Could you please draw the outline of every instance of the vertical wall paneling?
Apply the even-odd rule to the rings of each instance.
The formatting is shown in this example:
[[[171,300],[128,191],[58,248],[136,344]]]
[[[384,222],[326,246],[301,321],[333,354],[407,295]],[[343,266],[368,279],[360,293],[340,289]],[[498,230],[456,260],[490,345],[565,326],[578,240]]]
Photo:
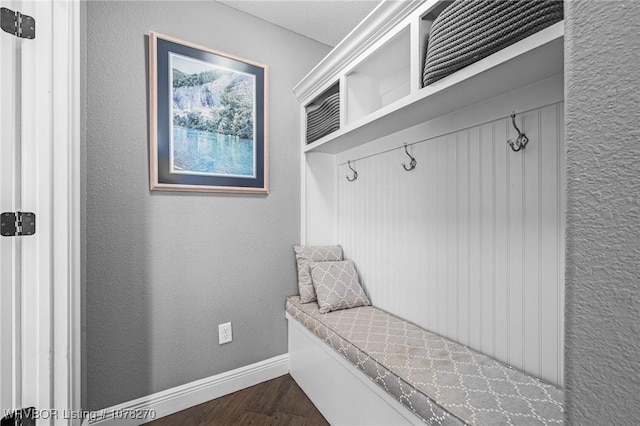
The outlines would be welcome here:
[[[375,305],[562,387],[564,227],[563,103],[555,103],[519,114],[515,121],[531,140],[524,151],[512,152],[505,140],[518,136],[509,117],[499,119],[416,143],[407,147],[419,163],[414,171],[406,172],[400,164],[409,161],[399,139],[395,149],[372,152],[352,162],[359,174],[358,180],[349,183],[344,176],[351,173],[346,164],[338,164],[337,206],[338,242],[343,245],[346,257],[356,261],[363,284]]]
[[[429,268],[437,271],[437,281],[430,285],[436,288],[436,297],[430,301],[431,306],[435,304],[438,311],[438,322],[434,324],[435,331],[443,334],[447,333],[443,326],[447,323],[447,301],[446,297],[448,284],[446,280],[447,274],[447,254],[446,250],[448,230],[446,229],[447,207],[447,202],[433,203],[440,206],[434,227],[437,229],[437,244],[434,248],[436,255],[437,264],[441,267],[433,268]],[[446,161],[441,161],[446,155],[448,145],[441,141],[437,144],[438,183],[438,187],[434,189],[433,200],[441,199],[440,194],[441,190],[446,190],[446,185],[450,178],[446,175],[447,165]],[[433,266],[428,260],[426,265]],[[436,301],[446,302],[444,303],[433,303]],[[428,233],[423,237],[429,238]]]
[[[455,257],[451,263],[451,267],[456,273],[454,284],[457,284],[457,320],[457,330],[456,334],[459,340],[469,342],[469,246],[470,241],[469,212],[469,153],[467,135],[468,131],[463,131],[456,134],[456,139],[458,155],[457,168],[457,193],[455,209],[457,220],[455,226],[458,234]]]
[[[509,363],[509,337],[508,328],[509,320],[508,316],[509,302],[509,266],[508,257],[509,253],[508,238],[508,182],[507,177],[509,152],[504,141],[507,134],[506,120],[502,120],[492,123],[492,139],[494,159],[494,168],[491,172],[494,178],[494,202],[495,244],[494,248],[495,256],[495,303],[494,307],[495,335],[495,357]]]
[[[482,270],[482,252],[481,243],[483,234],[482,225],[481,197],[482,179],[481,170],[482,166],[481,162],[479,133],[480,129],[476,128],[468,130],[468,146],[469,150],[468,161],[468,193],[469,205],[467,217],[469,232],[469,237],[467,255],[469,260],[468,277],[469,296],[468,305],[469,309],[468,328],[468,339],[472,347],[481,348],[482,326],[483,321],[482,314],[482,288],[481,284]]]
[[[305,156],[306,166],[306,170],[304,178],[305,192],[310,195],[305,198],[306,208],[303,210],[305,215],[304,219],[305,223],[313,223],[314,227],[307,227],[302,236],[302,241],[315,241],[318,245],[326,244],[330,244],[335,240],[336,228],[335,224],[337,221],[334,215],[336,210],[334,204],[336,187],[333,185],[325,185],[324,182],[333,182],[334,167],[335,159],[333,156],[321,153],[312,153]]]
[[[522,315],[524,308],[522,301],[523,297],[523,281],[524,263],[523,259],[524,223],[526,212],[523,206],[524,193],[526,189],[523,184],[524,168],[524,157],[529,151],[514,153],[508,149],[507,168],[506,178],[508,183],[507,197],[508,201],[507,210],[508,258],[508,324],[509,341],[508,354],[509,362],[518,368],[523,368],[523,331],[523,320]],[[504,140],[517,137],[515,130],[509,122]]]
[[[523,157],[523,185],[524,189],[523,198],[524,215],[523,264],[523,333],[523,360],[524,368],[529,371],[535,371],[538,377],[541,373],[539,364],[540,338],[539,316],[540,312],[540,259],[541,241],[540,212],[542,206],[540,201],[542,188],[539,183],[541,165],[538,148],[529,151],[525,149]],[[522,130],[531,140],[540,141],[540,110],[522,114]]]
[[[480,290],[480,301],[479,314],[481,319],[480,346],[481,351],[488,354],[494,355],[496,351],[495,342],[496,331],[495,327],[496,271],[496,258],[495,254],[496,248],[495,185],[495,176],[494,161],[495,153],[493,135],[493,126],[489,124],[478,127],[478,146],[480,158],[479,182],[480,190],[479,196],[481,205],[479,216],[480,239],[479,246],[479,261],[481,269],[477,285]]]
[[[457,175],[458,157],[458,143],[455,133],[445,137],[446,150],[445,167],[447,179],[445,188],[447,193],[452,194],[452,196],[444,198],[446,208],[445,245],[444,247],[446,256],[445,259],[446,274],[445,289],[446,297],[445,301],[446,307],[446,327],[445,332],[457,340],[457,335],[458,301],[457,296],[458,288],[456,284],[457,274],[457,249],[458,237],[456,203],[456,196],[459,184]]]

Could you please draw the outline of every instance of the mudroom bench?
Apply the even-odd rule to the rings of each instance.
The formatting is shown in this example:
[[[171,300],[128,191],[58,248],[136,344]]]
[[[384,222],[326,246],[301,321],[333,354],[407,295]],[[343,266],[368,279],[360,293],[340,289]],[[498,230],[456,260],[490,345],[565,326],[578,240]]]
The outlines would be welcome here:
[[[383,425],[416,424],[456,425],[465,424],[485,425],[510,424],[530,425],[539,424],[559,424],[563,423],[562,390],[503,364],[489,357],[372,306],[364,306],[322,314],[315,302],[301,304],[300,296],[291,296],[286,303],[286,315],[288,320],[290,373],[326,418],[333,425]]]

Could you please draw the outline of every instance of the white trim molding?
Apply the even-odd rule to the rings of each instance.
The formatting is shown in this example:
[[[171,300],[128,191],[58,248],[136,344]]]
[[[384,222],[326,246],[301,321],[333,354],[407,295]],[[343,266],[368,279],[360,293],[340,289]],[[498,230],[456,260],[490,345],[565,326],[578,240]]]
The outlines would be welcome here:
[[[57,0],[52,2],[52,42],[53,46],[52,69],[52,165],[52,230],[53,250],[51,256],[54,267],[52,272],[53,364],[53,388],[52,402],[54,407],[77,411],[81,408],[81,199],[80,148],[81,144],[80,129],[81,122],[80,97],[80,2],[73,0]],[[55,424],[80,424],[80,419],[61,419]]]
[[[289,372],[289,357],[287,353],[260,362],[186,384],[95,412],[91,412],[83,424],[85,426],[93,425],[108,426],[131,426],[154,420],[148,416],[150,414],[157,418],[164,417],[177,412],[246,388],[284,375]],[[129,418],[137,416],[141,417],[146,415],[146,418]]]

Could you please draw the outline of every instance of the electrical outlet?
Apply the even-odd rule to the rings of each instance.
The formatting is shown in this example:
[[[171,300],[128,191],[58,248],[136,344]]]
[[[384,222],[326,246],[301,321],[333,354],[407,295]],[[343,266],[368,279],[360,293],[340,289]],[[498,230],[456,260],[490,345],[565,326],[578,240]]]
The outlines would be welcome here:
[[[219,327],[219,343],[220,345],[228,343],[232,341],[232,330],[231,323],[229,322],[227,323],[221,324],[217,327]]]

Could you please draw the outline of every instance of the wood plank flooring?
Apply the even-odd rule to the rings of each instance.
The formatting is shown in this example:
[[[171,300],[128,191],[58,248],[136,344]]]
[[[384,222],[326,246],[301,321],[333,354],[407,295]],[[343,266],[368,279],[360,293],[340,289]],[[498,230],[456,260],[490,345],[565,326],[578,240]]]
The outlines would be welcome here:
[[[174,426],[183,425],[206,426],[231,425],[298,425],[313,426],[328,425],[328,423],[288,373],[283,376],[179,412],[169,416],[161,418],[147,424],[147,426]]]

